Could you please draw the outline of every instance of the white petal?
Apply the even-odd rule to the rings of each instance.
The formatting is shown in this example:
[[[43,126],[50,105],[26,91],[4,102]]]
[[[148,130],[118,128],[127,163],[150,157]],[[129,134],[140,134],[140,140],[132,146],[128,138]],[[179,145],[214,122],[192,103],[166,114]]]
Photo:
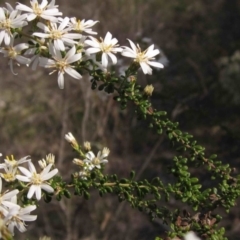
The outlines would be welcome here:
[[[28,192],[27,197],[29,199],[31,199],[35,192],[38,186],[34,185],[31,185]]]
[[[86,53],[87,55],[99,52],[102,51],[98,48],[88,48],[86,51]]]
[[[32,173],[27,169],[23,167],[20,167],[19,165],[18,169],[26,176],[30,178],[32,175]]]
[[[21,208],[20,212],[21,216],[23,214],[27,214],[31,212],[36,209],[36,205],[30,205],[24,208]]]
[[[37,217],[36,215],[25,215],[21,216],[21,219],[24,221],[34,221],[38,218]]]
[[[58,74],[58,84],[60,89],[64,89],[64,73],[59,71]]]
[[[39,186],[37,186],[35,192],[36,199],[39,200],[41,199],[41,187]]]
[[[29,14],[27,18],[27,19],[29,22],[35,19],[36,19],[37,15],[33,13],[31,14]]]
[[[61,39],[58,39],[54,40],[54,45],[57,50],[65,51],[65,47],[63,41]]]
[[[77,71],[70,67],[66,67],[65,70],[65,72],[69,74],[71,76],[76,79],[81,79],[82,77]]]
[[[43,181],[51,179],[52,177],[58,173],[58,169],[53,169],[53,170],[46,174],[42,176],[42,179]]]
[[[112,34],[109,32],[108,31],[104,39],[104,43],[108,44],[109,43],[110,43],[112,38]]]
[[[136,53],[134,52],[130,49],[124,49],[121,54],[126,57],[135,58],[136,58]]]
[[[30,182],[31,181],[29,177],[18,175],[16,175],[16,179],[17,179],[23,182]]]
[[[19,193],[19,190],[15,189],[16,190],[13,190],[3,195],[2,198],[4,200],[10,199],[15,196]]]
[[[156,62],[148,61],[148,64],[152,66],[160,68],[164,68],[164,65],[158,62]]]
[[[36,169],[32,162],[28,162],[28,166],[31,173],[36,173]]]
[[[137,53],[137,48],[135,44],[129,39],[128,40],[134,52]]]
[[[117,59],[115,55],[111,53],[108,53],[108,55],[111,59],[114,65],[115,64],[117,63]]]
[[[72,33],[66,33],[68,34],[64,34],[64,38],[77,39],[81,39],[82,38],[82,34]]]
[[[54,191],[54,189],[50,186],[47,184],[41,184],[41,188],[45,191],[49,193],[53,193]]]
[[[66,60],[67,63],[69,64],[77,61],[81,59],[82,57],[82,53],[77,53],[79,54],[76,54],[72,56],[67,59]]]
[[[39,23],[38,21],[37,26],[45,32],[50,32],[49,26],[48,28],[45,24],[44,24],[40,22]]]
[[[42,9],[43,9],[48,5],[48,1],[47,0],[43,0],[41,4],[38,6]]]
[[[107,67],[108,63],[108,60],[107,55],[108,54],[104,53],[102,55],[102,63],[103,67]]]
[[[49,172],[52,166],[52,164],[48,164],[43,170],[40,175],[42,177]]]
[[[140,62],[140,65],[142,69],[144,74],[148,74],[151,75],[152,74],[152,70],[149,66],[149,65],[143,62]]]
[[[67,17],[65,17],[62,22],[58,28],[59,31],[60,29],[60,31],[64,29],[67,25],[69,22],[69,18]]]
[[[67,53],[65,56],[65,59],[67,59],[72,56],[76,53],[76,48],[74,45]]]
[[[17,4],[16,9],[23,11],[32,12],[34,12],[32,11],[34,10],[29,7],[20,3],[18,3],[18,6]]]

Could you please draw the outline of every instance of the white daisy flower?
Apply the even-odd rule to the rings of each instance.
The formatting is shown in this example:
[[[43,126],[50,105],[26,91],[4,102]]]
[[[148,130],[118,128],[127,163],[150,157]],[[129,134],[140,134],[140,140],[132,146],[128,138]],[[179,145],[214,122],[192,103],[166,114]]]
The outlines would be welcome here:
[[[108,31],[104,39],[100,38],[102,40],[100,41],[99,41],[95,38],[91,36],[88,37],[92,40],[86,40],[85,43],[91,47],[86,50],[86,54],[91,54],[95,53],[102,52],[102,56],[101,58],[103,67],[106,68],[108,65],[108,57],[110,57],[114,65],[115,64],[117,63],[117,59],[115,55],[117,52],[122,52],[122,48],[117,44],[118,42],[119,41],[115,38],[112,38],[112,34],[109,32]]]
[[[67,17],[65,17],[59,26],[55,23],[50,22],[50,25],[48,26],[40,22],[36,25],[46,33],[39,33],[41,32],[33,33],[33,35],[41,38],[45,38],[52,39],[53,42],[56,49],[63,51],[65,51],[65,47],[64,43],[69,44],[67,45],[72,46],[77,43],[75,40],[81,39],[82,35],[77,33],[70,33],[68,32],[72,29],[69,27],[68,28],[69,18]]]
[[[95,25],[95,24],[100,21],[96,21],[90,20],[85,21],[85,19],[81,20],[79,20],[74,17],[73,17],[69,19],[71,20],[70,21],[69,25],[72,29],[73,30],[83,33],[81,32],[85,32],[89,34],[97,34],[97,32],[92,31],[91,27]]]
[[[157,49],[154,49],[154,45],[152,45],[142,52],[140,47],[139,46],[139,45],[136,46],[132,41],[128,39],[129,42],[132,48],[132,49],[128,47],[124,47],[123,52],[122,50],[122,55],[126,57],[134,58],[134,61],[140,64],[141,67],[145,75],[146,74],[152,74],[152,68],[149,66],[153,66],[159,68],[163,68],[164,66],[164,65],[158,62],[152,61],[150,61],[155,59],[154,57],[160,53],[161,52]]]
[[[0,178],[0,210],[1,212],[3,208],[15,206],[16,204],[11,201],[12,199],[12,198],[16,197],[16,196],[19,192],[20,191],[16,189],[9,192],[10,191],[6,191],[3,193],[1,193],[2,191],[2,179]]]
[[[16,179],[17,172],[17,168],[12,166],[13,165],[9,165],[7,164],[3,166],[3,168],[5,172],[6,173],[0,173],[0,176],[7,182],[14,182]]]
[[[31,2],[30,0],[31,7],[29,7],[23,4],[19,3],[18,4],[16,8],[17,9],[23,11],[28,12],[27,20],[30,21],[31,21],[38,17],[38,18],[42,18],[51,22],[56,22],[58,21],[57,16],[61,16],[62,14],[55,5],[55,0],[52,0],[48,5],[48,1],[46,0],[42,0],[42,3],[40,4],[39,5],[38,0],[32,0]]]
[[[98,152],[97,156],[91,151],[87,152],[86,155],[86,159],[83,160],[83,161],[86,165],[86,170],[90,170],[90,171],[95,167],[99,169],[101,168],[101,164],[104,164],[108,162],[109,161],[105,158],[109,155],[110,151],[109,149],[105,147],[103,150]]]
[[[1,51],[4,55],[4,57],[8,57],[10,59],[8,63],[8,65],[10,65],[11,72],[15,75],[17,75],[17,73],[14,73],[13,68],[13,61],[17,61],[17,65],[23,64],[28,66],[30,64],[31,60],[27,58],[22,56],[21,54],[23,50],[27,49],[29,46],[29,45],[25,43],[21,43],[15,46],[13,46],[13,42],[14,40],[15,39],[11,38],[9,46],[4,47],[0,49],[0,53]]]
[[[6,221],[6,225],[7,225],[10,232],[14,235],[14,227],[16,227],[20,232],[24,232],[27,230],[25,226],[26,226],[25,222],[31,221],[35,221],[37,218],[37,216],[35,215],[30,215],[30,212],[36,209],[36,205],[30,205],[26,207],[22,208],[20,206],[16,205],[10,209],[5,221]]]
[[[27,21],[25,21],[27,16],[26,14],[20,15],[20,12],[17,10],[13,10],[12,6],[11,5],[6,3],[7,7],[7,9],[5,8],[0,8],[0,44],[4,41],[5,45],[9,45],[10,43],[10,41],[13,37],[13,35],[10,29],[21,28],[27,25]]]
[[[28,162],[29,170],[23,167],[19,167],[19,169],[25,176],[20,175],[16,175],[17,179],[23,182],[28,182],[30,186],[27,196],[30,200],[33,196],[35,192],[36,199],[39,200],[41,199],[41,191],[42,189],[46,191],[46,192],[53,193],[54,189],[48,184],[47,180],[51,179],[52,177],[58,173],[58,169],[53,169],[51,172],[50,169],[52,168],[52,164],[47,165],[40,173],[37,173],[35,168],[32,162]]]
[[[5,163],[0,164],[0,169],[1,169],[8,166],[12,166],[13,168],[17,168],[19,165],[29,161],[31,161],[31,159],[29,159],[29,156],[26,156],[18,160],[15,160],[13,156],[12,155],[10,159],[8,156],[5,160],[4,158]]]
[[[57,49],[51,44],[49,44],[49,51],[51,54],[53,59],[50,59],[42,57],[40,59],[40,66],[47,68],[55,68],[57,69],[50,73],[51,74],[56,71],[58,70],[58,84],[60,89],[64,89],[64,74],[65,72],[71,76],[76,79],[81,79],[82,77],[71,65],[71,63],[79,61],[82,57],[81,53],[74,54],[76,53],[76,47],[74,46],[66,53],[65,57],[62,57],[61,52]]]

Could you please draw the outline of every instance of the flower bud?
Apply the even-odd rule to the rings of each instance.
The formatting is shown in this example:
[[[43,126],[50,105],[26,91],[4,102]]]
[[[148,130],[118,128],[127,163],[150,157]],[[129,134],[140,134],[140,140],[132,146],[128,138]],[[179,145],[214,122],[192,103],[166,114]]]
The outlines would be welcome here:
[[[151,96],[153,92],[154,88],[152,85],[151,83],[151,85],[147,85],[144,89],[144,93],[148,96]]]
[[[87,141],[85,142],[84,143],[84,148],[86,151],[90,151],[91,149],[91,143]]]

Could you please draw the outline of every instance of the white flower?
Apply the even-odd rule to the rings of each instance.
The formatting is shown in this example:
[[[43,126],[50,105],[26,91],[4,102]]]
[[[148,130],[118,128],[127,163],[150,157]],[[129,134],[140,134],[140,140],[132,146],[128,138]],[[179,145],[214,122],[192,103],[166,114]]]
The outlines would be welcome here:
[[[28,162],[29,170],[23,167],[19,167],[19,170],[26,176],[16,175],[17,179],[24,182],[29,182],[30,187],[27,196],[30,200],[34,194],[35,192],[36,199],[39,200],[41,199],[41,189],[45,190],[45,191],[53,194],[54,190],[47,182],[47,180],[51,179],[52,177],[58,173],[58,169],[53,169],[51,172],[50,169],[52,168],[52,164],[50,164],[43,169],[41,173],[37,173],[35,168],[32,162]]]
[[[44,24],[40,22],[38,22],[37,26],[43,30],[44,30],[45,33],[39,33],[41,32],[33,33],[33,35],[42,38],[48,38],[53,40],[55,48],[62,51],[65,51],[65,47],[64,43],[69,44],[67,45],[72,46],[77,43],[77,42],[72,39],[81,39],[82,35],[77,33],[70,33],[68,32],[72,29],[68,27],[69,19],[68,17],[65,17],[58,27],[56,23],[50,23],[49,27]]]
[[[82,172],[81,170],[78,174],[81,179],[86,180],[87,180],[88,175],[89,177],[89,172],[84,170]]]
[[[48,5],[48,1],[47,0],[43,0],[41,4],[38,3],[38,0],[32,0],[31,2],[30,0],[31,8],[23,4],[19,3],[18,4],[16,8],[16,9],[27,12],[29,13],[26,20],[31,21],[38,17],[38,18],[42,18],[48,20],[52,22],[56,22],[59,20],[55,17],[57,16],[61,16],[62,14],[55,5],[55,0],[52,0]]]
[[[8,182],[12,182],[15,181],[17,172],[17,167],[13,167],[12,165],[5,164],[5,165],[1,167],[4,169],[5,173],[0,173],[0,175],[4,180]]]
[[[117,52],[122,52],[122,48],[117,44],[118,42],[119,41],[115,38],[112,38],[112,34],[109,32],[108,31],[103,41],[102,37],[100,42],[95,38],[91,36],[88,37],[92,40],[86,40],[85,43],[91,47],[86,50],[86,54],[91,54],[99,52],[102,52],[102,59],[101,57],[103,67],[105,67],[106,68],[108,64],[108,57],[110,57],[114,65],[115,64],[117,63],[117,59],[115,55]]]
[[[3,208],[15,206],[17,204],[15,204],[11,201],[13,197],[14,198],[19,192],[20,191],[16,189],[9,192],[7,191],[3,193],[1,193],[2,191],[2,180],[0,177],[0,210],[2,211]]]
[[[85,169],[86,170],[90,170],[90,171],[95,167],[99,169],[101,168],[101,164],[104,164],[108,162],[109,161],[105,158],[109,155],[110,151],[109,149],[105,147],[103,150],[98,152],[97,156],[91,151],[87,152],[86,155],[86,159],[85,159],[82,161],[86,164]]]
[[[153,66],[158,68],[162,68],[164,67],[163,64],[159,63],[160,62],[150,61],[155,59],[154,57],[160,53],[161,52],[157,49],[154,49],[154,45],[152,45],[142,52],[140,47],[139,46],[139,45],[136,46],[132,41],[128,39],[129,42],[132,48],[132,49],[128,47],[124,47],[123,52],[122,50],[122,55],[126,57],[134,58],[134,61],[140,64],[141,67],[145,75],[146,74],[152,74],[152,70],[150,66]]]
[[[54,164],[55,162],[55,156],[53,154],[49,153],[50,154],[46,155],[46,160],[47,164]]]
[[[49,44],[49,50],[52,55],[53,59],[43,58],[45,57],[40,58],[40,66],[42,66],[46,68],[54,68],[58,69],[50,73],[51,74],[56,71],[58,70],[58,84],[60,89],[64,89],[64,74],[65,72],[71,76],[76,79],[79,79],[83,77],[75,70],[73,68],[70,64],[74,62],[76,62],[80,60],[82,56],[81,52],[76,54],[76,49],[74,45],[66,54],[65,57],[62,57],[61,53],[58,49],[54,48],[52,44]]]
[[[6,57],[10,58],[8,65],[10,65],[11,72],[15,75],[17,75],[17,73],[14,73],[13,68],[13,62],[14,60],[18,62],[17,65],[18,63],[22,64],[27,65],[27,66],[30,64],[31,60],[27,58],[22,56],[21,53],[21,52],[29,47],[29,45],[25,43],[21,43],[15,46],[13,46],[13,38],[11,38],[10,43],[10,45],[0,49],[0,53],[1,51],[4,55],[4,57]]]
[[[47,164],[45,159],[41,159],[43,160],[39,160],[38,163],[41,169],[42,169],[46,168]]]
[[[201,240],[201,239],[197,237],[195,233],[191,231],[192,232],[189,232],[184,236],[184,240]]]
[[[73,136],[71,132],[67,132],[69,133],[65,134],[65,139],[70,143],[75,143],[76,141],[75,137]]]
[[[55,156],[52,154],[48,154],[47,156],[46,154],[46,159],[43,159],[38,161],[39,165],[42,169],[47,168],[45,167],[49,164],[54,164],[55,162]]]
[[[32,47],[31,49],[29,45],[29,49],[26,50],[24,54],[25,55],[33,55],[30,60],[30,64],[32,65],[32,70],[36,70],[36,69],[39,64],[39,60],[41,56],[42,52],[43,52],[47,50],[48,50],[46,46],[42,45],[38,47]],[[41,40],[42,44],[44,44],[44,40],[45,39]],[[36,42],[32,40],[34,44],[38,43]]]
[[[20,206],[16,205],[10,209],[5,221],[6,221],[6,225],[7,225],[10,232],[14,235],[14,227],[19,228],[17,229],[21,232],[25,232],[26,230],[26,226],[25,222],[28,221],[34,221],[38,218],[37,217],[36,215],[30,215],[30,212],[36,209],[36,206],[34,205],[30,205],[26,207],[22,208]]]
[[[75,17],[71,17],[73,18],[70,18],[70,21],[69,26],[74,30],[80,32],[85,32],[89,34],[97,34],[97,32],[92,31],[91,27],[97,23],[98,21],[89,20],[85,21],[85,19],[81,20],[77,20]]]
[[[13,156],[10,157],[12,158],[7,157],[4,161],[6,162],[1,164],[0,165],[0,169],[10,166],[13,168],[17,168],[19,165],[29,161],[31,161],[31,159],[29,159],[29,156],[26,156],[18,160],[15,160]]]
[[[0,8],[0,45],[2,42],[4,38],[5,45],[9,45],[10,44],[10,40],[13,38],[13,34],[11,33],[11,29],[19,28],[23,27],[27,25],[27,23],[25,20],[27,16],[26,14],[20,15],[20,12],[17,10],[13,10],[13,9],[10,4],[7,4],[6,2],[7,8],[8,9]]]

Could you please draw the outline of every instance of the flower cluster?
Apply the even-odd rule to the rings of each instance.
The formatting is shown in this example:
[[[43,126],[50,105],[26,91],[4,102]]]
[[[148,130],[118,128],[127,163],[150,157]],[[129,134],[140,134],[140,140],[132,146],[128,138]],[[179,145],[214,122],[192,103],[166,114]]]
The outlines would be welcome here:
[[[84,158],[83,160],[76,158],[74,158],[73,163],[79,166],[81,170],[77,173],[77,177],[78,176],[82,179],[87,179],[87,178],[90,174],[91,171],[95,169],[101,169],[104,164],[108,163],[108,162],[107,158],[110,152],[109,148],[104,147],[102,151],[98,151],[97,155],[95,155],[91,149],[91,144],[88,142],[84,142],[83,147],[82,149],[77,142],[77,141],[70,131],[69,133],[65,135],[65,139],[70,143],[75,150],[79,152],[80,156]]]
[[[0,8],[0,45],[5,44],[0,48],[0,52],[4,54],[4,57],[8,58],[11,71],[15,74],[13,68],[14,62],[18,65],[22,64],[27,66],[31,65],[33,70],[39,66],[53,69],[51,73],[58,72],[58,84],[61,89],[64,88],[64,74],[66,73],[77,80],[82,78],[81,72],[88,67],[86,63],[90,63],[95,67],[107,72],[108,65],[117,63],[116,54],[121,52],[122,56],[133,58],[134,62],[137,66],[142,68],[144,74],[152,74],[152,70],[151,66],[163,69],[163,65],[155,60],[155,56],[159,54],[159,50],[154,49],[154,44],[144,51],[140,49],[139,45],[135,45],[131,40],[129,40],[131,48],[124,46],[119,46],[118,41],[109,31],[104,38],[96,38],[92,36],[98,34],[91,28],[99,21],[87,20],[79,20],[74,17],[63,17],[54,0],[49,3],[47,0],[42,0],[41,3],[36,0],[31,0],[29,6],[19,3],[14,9],[8,2],[5,7]],[[38,30],[30,35],[23,32],[23,28],[29,24],[30,21]],[[17,37],[21,39],[27,38],[27,44],[23,42],[16,45],[14,42]]]
[[[7,236],[13,236],[15,227],[21,232],[26,231],[26,226],[25,222],[31,221],[35,221],[37,217],[36,215],[31,215],[31,212],[36,209],[36,205],[26,205],[23,201],[21,205],[23,195],[27,193],[27,198],[33,200],[33,202],[41,199],[42,194],[42,190],[49,193],[53,193],[54,189],[50,185],[48,181],[55,175],[56,175],[58,171],[55,167],[53,169],[54,157],[51,153],[44,159],[39,161],[39,164],[42,169],[41,173],[37,173],[35,167],[28,156],[27,156],[18,160],[16,160],[13,156],[4,158],[4,163],[0,163],[0,169],[4,170],[0,174],[0,215],[2,220],[0,223],[0,238],[9,239]],[[10,191],[8,190],[2,192],[4,182],[6,183],[11,182],[11,186],[21,186],[22,190],[20,193],[19,188]],[[24,164],[28,164],[28,169],[22,166]],[[32,198],[35,193],[36,200]],[[27,185],[23,185],[26,181]]]

